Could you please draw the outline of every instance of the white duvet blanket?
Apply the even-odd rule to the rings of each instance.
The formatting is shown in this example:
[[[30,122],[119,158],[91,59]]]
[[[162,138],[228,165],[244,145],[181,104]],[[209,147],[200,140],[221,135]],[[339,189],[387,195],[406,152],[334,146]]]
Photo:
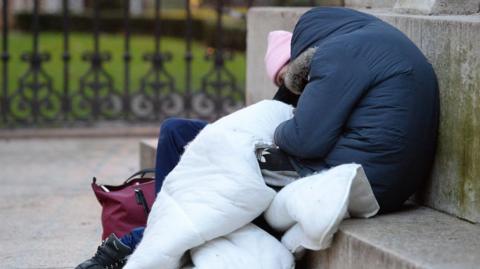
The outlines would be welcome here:
[[[175,169],[168,175],[150,213],[143,239],[129,259],[125,269],[147,269],[193,268],[204,269],[236,268],[289,269],[294,268],[293,253],[306,249],[322,249],[329,246],[333,234],[344,217],[371,217],[378,211],[378,206],[362,168],[356,164],[348,164],[336,167],[324,172],[300,179],[281,190],[278,194],[264,183],[254,152],[256,147],[272,145],[274,129],[282,122],[293,117],[292,107],[276,101],[262,101],[231,114],[205,127],[189,145]],[[285,232],[281,243],[267,233],[249,222],[263,213],[272,227]],[[189,265],[183,264],[185,260],[191,260]]]

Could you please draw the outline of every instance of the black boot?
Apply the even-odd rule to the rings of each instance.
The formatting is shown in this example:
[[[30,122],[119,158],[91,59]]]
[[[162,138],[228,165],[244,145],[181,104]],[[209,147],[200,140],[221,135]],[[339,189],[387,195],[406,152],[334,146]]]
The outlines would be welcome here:
[[[102,242],[94,256],[90,259],[85,261],[77,266],[76,269],[119,269],[123,267],[127,261],[126,257],[132,253],[132,250],[127,246],[121,242],[115,234],[111,234],[107,239]]]

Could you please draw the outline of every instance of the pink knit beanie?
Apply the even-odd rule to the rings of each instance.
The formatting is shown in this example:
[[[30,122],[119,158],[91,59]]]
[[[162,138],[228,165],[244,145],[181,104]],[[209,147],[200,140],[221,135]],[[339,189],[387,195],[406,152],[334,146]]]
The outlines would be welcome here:
[[[285,64],[289,61],[290,57],[290,46],[292,35],[292,33],[287,31],[273,31],[268,34],[268,42],[267,49],[265,57],[265,62],[267,74],[270,79],[274,82],[275,76]]]

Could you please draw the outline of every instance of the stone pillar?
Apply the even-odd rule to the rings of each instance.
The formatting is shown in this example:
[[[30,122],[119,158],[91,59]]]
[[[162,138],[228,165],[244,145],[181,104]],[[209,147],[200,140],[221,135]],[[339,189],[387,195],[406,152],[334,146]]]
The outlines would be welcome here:
[[[43,11],[47,13],[60,13],[62,10],[62,1],[54,0],[44,0],[40,3],[44,4],[42,6]]]
[[[394,7],[395,11],[400,13],[421,14],[431,15],[446,14],[472,14],[480,12],[480,0],[397,0],[397,1]]]
[[[82,13],[83,13],[85,9],[84,5],[84,1],[78,0],[69,0],[69,4],[70,10],[72,13],[77,13],[75,14]]]
[[[15,0],[13,1],[9,1],[9,5],[13,8],[13,12],[16,13],[28,11],[31,11],[33,7],[33,1],[23,0]]]
[[[139,16],[143,14],[144,8],[143,1],[137,0],[133,1],[130,1],[130,9],[131,15],[135,16]]]

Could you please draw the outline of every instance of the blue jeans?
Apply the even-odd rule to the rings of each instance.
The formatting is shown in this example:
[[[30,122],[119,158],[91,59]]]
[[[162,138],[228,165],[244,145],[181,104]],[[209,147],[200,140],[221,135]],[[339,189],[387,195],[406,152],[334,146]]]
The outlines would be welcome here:
[[[196,120],[176,118],[169,118],[163,122],[160,128],[160,132],[157,145],[155,175],[155,182],[156,192],[159,192],[163,184],[164,179],[173,169],[178,163],[186,145],[195,138],[198,133],[209,123],[201,120]],[[142,238],[145,227],[139,227],[134,229],[129,233],[119,239],[133,250]]]
[[[183,154],[185,146],[194,139],[199,132],[209,123],[201,120],[195,120],[176,118],[169,118],[162,123],[160,130],[159,140],[157,145],[155,174],[156,184],[156,192],[159,192],[165,178],[173,169],[178,163],[181,155]]]

